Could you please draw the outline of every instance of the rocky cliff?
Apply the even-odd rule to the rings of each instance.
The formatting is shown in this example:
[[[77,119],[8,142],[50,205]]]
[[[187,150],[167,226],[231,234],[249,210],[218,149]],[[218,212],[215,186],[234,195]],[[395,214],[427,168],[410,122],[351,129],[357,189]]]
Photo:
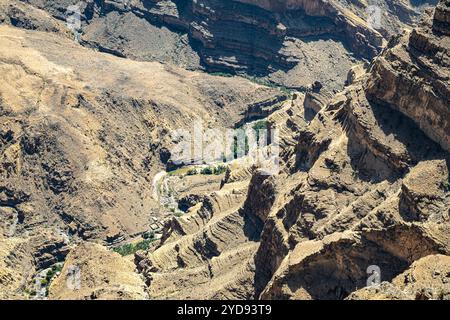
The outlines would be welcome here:
[[[67,299],[445,299],[449,297],[450,216],[449,79],[450,2],[441,0],[434,11],[428,11],[418,26],[412,28],[425,1],[379,1],[385,12],[383,28],[375,30],[367,24],[367,1],[246,0],[234,1],[82,1],[81,43],[75,42],[65,23],[67,7],[77,1],[3,1],[0,5],[0,298]],[[272,175],[240,158],[226,165],[173,167],[171,149],[179,142],[169,134],[172,130],[189,127],[201,120],[205,128],[238,128],[249,123],[279,131],[280,173]],[[369,270],[379,270],[381,285],[367,288]],[[209,74],[202,71],[233,72],[241,75]]]
[[[420,1],[413,5],[407,1],[396,2],[380,0],[377,6],[383,14],[376,28],[370,25],[369,4],[364,1],[341,2],[337,1],[223,1],[213,0],[185,1],[172,0],[90,1],[80,2],[76,0],[54,1],[43,1],[27,0],[20,4],[10,0],[9,17],[4,18],[14,25],[32,29],[38,28],[55,31],[60,28],[36,22],[36,11],[40,10],[56,18],[57,22],[67,19],[67,7],[80,4],[82,23],[80,31],[82,43],[102,51],[138,60],[168,62],[190,69],[202,69],[212,72],[236,73],[261,78],[279,85],[304,90],[315,81],[322,81],[330,90],[342,88],[347,71],[355,61],[372,58],[379,53],[386,39],[406,25],[411,25],[417,20]]]
[[[436,26],[449,19],[441,13],[448,12],[448,4],[442,1],[433,17],[426,18],[420,27],[392,40],[383,52],[370,66],[367,72],[353,71],[351,84],[341,93],[337,95],[308,123],[305,111],[298,101],[286,104],[269,118],[282,132],[283,173],[269,179],[261,177],[257,170],[249,180],[248,194],[239,211],[252,227],[246,241],[258,243],[247,255],[238,276],[224,287],[215,285],[199,291],[191,290],[201,284],[216,283],[224,273],[198,274],[200,266],[214,266],[220,259],[230,259],[241,245],[234,237],[243,227],[238,225],[227,227],[228,233],[217,237],[202,228],[195,230],[196,237],[202,235],[215,248],[213,256],[204,256],[199,260],[193,258],[202,252],[200,248],[186,242],[192,235],[182,236],[174,243],[164,243],[155,251],[150,251],[147,257],[140,256],[138,264],[145,269],[151,295],[167,286],[189,288],[189,298],[238,297],[273,299],[335,299],[378,298],[423,299],[448,297],[448,267],[444,262],[450,252],[449,183],[449,150],[443,142],[448,138],[447,122],[449,78],[447,32]],[[161,254],[172,247],[180,252],[189,252],[192,257],[183,256],[183,264],[166,266],[160,262],[165,260]],[[374,289],[357,290],[366,286],[369,267],[379,268],[383,285]],[[214,213],[207,219],[230,219],[234,213]],[[432,259],[442,261],[435,275],[427,266]],[[436,43],[418,49],[417,34],[422,34],[422,43]],[[161,297],[181,298],[186,296],[174,292]],[[434,114],[430,122],[423,118],[426,113]],[[180,278],[173,277],[179,272],[189,274]]]
[[[380,267],[383,281],[390,281],[406,269],[416,260],[429,255],[449,253],[449,233],[448,147],[445,142],[448,138],[448,105],[449,73],[448,62],[448,34],[433,27],[448,19],[448,2],[441,1],[432,19],[427,17],[420,27],[393,40],[372,65],[369,70],[319,113],[306,130],[308,139],[299,142],[292,172],[299,184],[288,191],[289,201],[274,206],[263,231],[260,246],[255,258],[256,277],[262,282],[255,288],[262,298],[314,299],[319,298],[339,299],[364,286],[368,276],[365,270],[372,265]],[[439,290],[431,294],[448,295],[448,287],[440,284],[438,289],[424,285],[429,290]],[[420,294],[407,293],[418,299]],[[430,81],[434,73],[441,75]],[[419,44],[437,43],[428,46]],[[429,140],[440,143],[441,147]]]
[[[391,40],[391,44],[383,55],[377,59],[372,68],[370,81],[368,85],[367,92],[371,99],[388,105],[409,117],[432,139],[437,142],[446,150],[450,150],[450,93],[448,83],[450,76],[449,70],[450,60],[449,52],[450,42],[448,31],[448,8],[445,3],[440,3],[435,11],[433,20],[425,19],[422,23],[420,28],[407,32],[402,36]],[[409,100],[404,97],[415,97]]]

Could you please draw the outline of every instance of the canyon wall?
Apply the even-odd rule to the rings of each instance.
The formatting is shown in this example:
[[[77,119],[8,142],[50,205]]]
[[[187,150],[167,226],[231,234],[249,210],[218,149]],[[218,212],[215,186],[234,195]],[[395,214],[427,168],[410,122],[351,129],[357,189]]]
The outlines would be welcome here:
[[[416,21],[419,10],[403,2],[394,5],[391,1],[381,1],[379,5],[383,13],[383,20],[376,30],[368,25],[367,2],[342,3],[338,1],[227,1],[209,0],[187,1],[172,0],[130,1],[88,1],[80,3],[82,21],[81,38],[83,44],[105,52],[132,59],[170,63],[186,68],[245,75],[260,78],[275,84],[306,91],[313,82],[320,81],[330,90],[342,89],[347,71],[357,60],[370,59],[379,53],[387,38]],[[39,20],[30,16],[38,9],[43,10],[60,21],[67,19],[67,6],[79,4],[77,0],[55,1],[26,0],[19,5],[16,1],[9,0],[8,12],[10,23],[27,28],[44,28],[58,32],[58,27],[39,25]]]
[[[0,2],[0,122],[0,296],[6,298],[45,298],[45,291],[31,292],[39,280],[46,280],[46,270],[66,261],[59,275],[54,275],[49,287],[51,299],[261,299],[366,299],[374,297],[424,299],[449,297],[448,258],[450,254],[449,105],[449,1],[441,1],[432,15],[426,15],[420,25],[390,40],[385,49],[381,46],[389,34],[415,19],[417,12],[405,2],[384,1],[385,8],[400,9],[398,18],[389,11],[388,27],[378,32],[367,27],[364,17],[367,2],[309,1],[127,1],[86,1],[82,6],[82,41],[76,44],[65,23],[66,7],[79,1],[4,1]],[[233,128],[260,117],[280,133],[280,173],[269,177],[256,165],[231,163],[222,175],[193,175],[184,168],[166,174],[168,198],[180,197],[177,208],[168,208],[154,193],[162,188],[154,178],[166,168],[174,142],[169,132],[202,120],[206,127]],[[112,250],[140,244],[153,229],[163,233],[142,250],[120,256]],[[76,292],[65,287],[72,264],[82,266],[82,288]],[[366,289],[369,266],[381,269],[382,286]],[[198,70],[236,72],[248,77],[212,75]],[[273,82],[262,82],[248,75],[257,73]],[[286,85],[299,91],[289,92],[272,83]],[[381,51],[372,63],[359,64]]]
[[[406,115],[419,125],[422,130],[431,138],[447,150],[450,150],[450,93],[449,78],[450,54],[449,21],[450,17],[449,8],[446,3],[442,2],[437,6],[433,20],[427,19],[423,21],[421,27],[393,40],[387,50],[377,59],[372,68],[367,93],[373,99],[386,104]]]

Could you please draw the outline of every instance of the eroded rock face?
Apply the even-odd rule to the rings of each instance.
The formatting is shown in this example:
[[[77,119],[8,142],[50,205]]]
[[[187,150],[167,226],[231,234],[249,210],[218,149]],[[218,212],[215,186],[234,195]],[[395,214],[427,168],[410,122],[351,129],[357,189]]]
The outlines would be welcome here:
[[[252,177],[250,182],[249,189],[248,193],[249,195],[244,204],[242,209],[244,213],[246,212],[251,214],[252,216],[256,216],[260,221],[260,222],[264,223],[270,211],[276,196],[276,192],[273,179],[270,175],[261,171],[257,171]]]
[[[69,35],[69,33],[63,22],[52,18],[48,12],[29,5],[25,1],[5,0],[0,3],[0,23],[5,23],[25,29],[36,30],[59,33]]]
[[[150,297],[158,299],[250,299],[254,297],[253,284],[253,257],[258,244],[257,240],[261,231],[262,222],[240,210],[246,197],[250,175],[246,174],[236,180],[223,185],[221,189],[203,198],[202,202],[193,207],[184,216],[172,220],[165,230],[159,246],[147,252],[138,253],[135,258],[138,268],[145,278],[148,286],[148,293]]]
[[[403,180],[400,198],[400,213],[404,215],[404,219],[415,221],[425,221],[429,220],[440,221],[450,221],[448,210],[445,209],[448,204],[448,189],[447,184],[449,175],[448,172],[448,164],[443,160],[420,162]]]
[[[433,30],[444,34],[449,35],[449,28],[450,30],[449,21],[449,10],[450,5],[448,1],[440,1],[436,8],[434,15],[434,18],[432,26]]]
[[[329,89],[339,89],[344,85],[346,72],[356,60],[372,58],[379,53],[385,40],[406,25],[412,25],[417,19],[419,9],[403,2],[396,4],[389,1],[380,1],[379,8],[384,13],[378,31],[368,25],[369,17],[368,4],[363,2],[345,3],[338,1],[229,1],[207,0],[190,1],[168,0],[154,0],[150,1],[134,0],[125,3],[118,1],[90,1],[81,2],[82,26],[82,43],[108,53],[139,60],[168,62],[185,68],[244,74],[264,78],[281,85],[304,90],[316,80],[321,80]],[[28,4],[47,12],[58,20],[65,20],[68,6],[79,4],[76,0],[44,1],[29,0]],[[34,16],[16,16],[10,23],[27,28],[45,28],[32,23]],[[20,8],[11,2],[15,13]]]
[[[1,285],[0,296],[3,299],[15,299],[26,298],[23,289],[23,285],[29,280],[27,275],[35,270],[31,253],[29,243],[21,239],[2,239],[0,242],[0,281]]]
[[[450,254],[448,108],[449,73],[448,52],[448,1],[441,1],[434,13],[417,28],[395,37],[368,68],[356,67],[350,72],[344,92],[332,92],[334,78],[345,81],[347,70],[357,59],[350,59],[347,52],[365,49],[360,53],[368,59],[379,51],[385,37],[404,24],[400,21],[413,22],[415,14],[405,3],[382,2],[386,8],[396,7],[399,19],[388,16],[388,25],[380,33],[367,27],[364,16],[367,3],[356,1],[347,6],[338,1],[281,0],[277,1],[155,1],[89,1],[82,3],[83,23],[82,44],[111,54],[99,53],[74,43],[63,24],[65,8],[76,1],[5,1],[0,8],[0,22],[21,28],[0,25],[0,104],[0,297],[27,298],[25,290],[41,270],[64,260],[62,272],[51,280],[50,299],[322,299],[367,298],[448,299],[448,258]],[[266,177],[259,168],[231,164],[224,176],[188,178],[172,176],[180,195],[181,216],[171,215],[161,227],[161,237],[147,249],[125,258],[90,240],[114,246],[152,228],[150,220],[165,210],[153,196],[152,178],[170,164],[170,131],[202,120],[205,126],[237,127],[248,121],[263,118],[280,133],[280,174]],[[171,63],[191,69],[223,70],[247,73],[262,73],[272,80],[302,89],[313,82],[312,92],[290,94],[237,77],[224,77],[180,69]],[[317,59],[310,65],[312,78],[291,81],[299,74],[285,75],[305,61],[297,57],[306,52]],[[377,288],[366,288],[369,266],[378,266],[383,283]],[[340,39],[328,40],[331,31],[340,33]],[[134,60],[164,60],[169,64]],[[67,283],[81,287],[71,291]],[[335,74],[327,67],[337,65]],[[343,48],[344,40],[351,49]]]
[[[449,70],[450,62],[450,38],[444,26],[441,32],[442,21],[450,17],[448,3],[441,2],[436,11],[433,20],[425,19],[420,28],[415,29],[392,41],[385,53],[378,58],[372,67],[371,75],[368,85],[367,94],[375,101],[385,103],[406,115],[418,124],[423,131],[432,139],[437,142],[446,150],[450,150],[450,88],[449,84],[450,74]]]
[[[36,282],[40,282],[36,278],[37,273],[56,263],[62,263],[70,250],[68,243],[64,237],[60,234],[46,230],[42,230],[40,234],[31,236],[19,237],[12,237],[8,235],[5,237],[0,237],[0,286],[1,284],[0,297],[3,299],[26,299],[35,298]]]
[[[90,243],[84,243],[73,249],[68,256],[60,275],[51,285],[49,289],[50,295],[50,299],[67,300],[140,300],[145,299],[144,284],[141,278],[135,271],[135,265],[129,260],[120,256],[118,253],[114,253],[99,245]]]
[[[253,288],[252,297],[267,299],[342,299],[360,295],[358,289],[365,287],[369,276],[367,270],[371,265],[381,269],[381,281],[386,281],[377,292],[367,291],[375,297],[382,298],[384,289],[390,298],[446,297],[444,284],[437,281],[438,291],[421,295],[420,283],[413,289],[388,283],[395,283],[402,273],[424,261],[448,257],[450,240],[448,173],[449,152],[436,143],[416,118],[407,116],[395,104],[400,100],[387,103],[375,97],[388,95],[389,81],[413,80],[400,74],[405,72],[399,59],[391,61],[396,67],[390,78],[383,78],[386,82],[375,91],[373,83],[381,79],[377,71],[381,60],[397,48],[406,48],[411,39],[407,36],[398,42],[392,42],[382,55],[371,65],[368,72],[357,70],[345,90],[331,99],[308,124],[305,117],[296,117],[283,109],[273,114],[274,124],[282,131],[283,151],[283,168],[280,175],[267,179],[254,172],[242,211],[254,220],[264,221],[257,248],[251,258],[254,265],[248,270],[253,276],[252,282],[242,280],[231,285],[233,293],[243,283]],[[430,72],[448,73],[448,66],[444,60],[432,59],[425,65],[417,64],[417,76]],[[166,267],[153,270],[149,282],[150,291],[159,288],[167,281],[162,279],[170,269]],[[416,95],[409,91],[401,91],[401,103],[410,101],[411,110],[421,107],[415,104]],[[170,248],[164,243],[157,251],[149,254],[149,260],[162,259],[160,253]],[[222,249],[214,252],[219,259],[236,246],[231,241]],[[438,99],[437,107],[446,105],[446,97],[437,95],[429,99]],[[193,269],[188,266],[178,265],[182,273]],[[311,101],[304,103],[305,96],[300,104],[306,109]],[[408,34],[426,32],[419,28]],[[180,237],[179,242],[187,241],[188,237]],[[441,84],[448,87],[447,78]],[[415,77],[415,81],[421,82],[423,78]],[[298,114],[304,114],[300,110],[292,109]],[[188,273],[194,280],[199,278]],[[430,128],[439,124],[430,123]],[[442,269],[447,270],[444,262]]]

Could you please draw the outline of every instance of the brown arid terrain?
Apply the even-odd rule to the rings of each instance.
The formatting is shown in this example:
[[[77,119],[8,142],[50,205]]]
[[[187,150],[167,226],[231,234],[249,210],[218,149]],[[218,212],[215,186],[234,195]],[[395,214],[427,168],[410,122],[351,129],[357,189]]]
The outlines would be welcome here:
[[[372,299],[450,299],[450,1],[275,0],[195,1],[160,0],[98,1],[0,0],[0,299],[20,299]],[[250,155],[225,163],[177,163],[173,152],[182,142],[172,134],[177,129],[196,130],[200,123],[203,129],[263,126],[278,134],[279,168],[274,175],[248,160]],[[67,22],[67,11],[74,6],[79,9],[80,25],[74,31]],[[370,9],[375,3],[382,21],[371,21]],[[373,286],[367,281],[374,273],[379,281]]]

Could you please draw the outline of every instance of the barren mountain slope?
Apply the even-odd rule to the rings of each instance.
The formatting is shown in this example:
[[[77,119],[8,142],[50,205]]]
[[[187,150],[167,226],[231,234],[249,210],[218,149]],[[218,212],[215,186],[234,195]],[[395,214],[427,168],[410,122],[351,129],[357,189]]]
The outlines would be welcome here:
[[[79,1],[0,0],[0,298],[69,299],[420,299],[449,298],[450,214],[450,57],[450,1],[444,0],[415,28],[392,38],[385,49],[387,37],[416,22],[418,12],[434,1],[378,1],[385,11],[383,27],[378,32],[368,25],[366,10],[371,1],[243,0],[151,1],[81,1],[82,21],[81,44],[75,42],[65,23],[67,7]],[[238,128],[255,120],[280,133],[280,174],[271,175],[240,158],[222,168],[216,164],[175,168],[171,152],[178,141],[169,134],[176,129],[193,129],[201,120],[204,128]],[[261,79],[206,74],[198,69],[255,75],[282,85],[261,85]],[[382,285],[376,288],[366,288],[368,267],[380,268]],[[370,65],[358,62],[376,56]],[[284,86],[300,89],[288,92]]]
[[[286,94],[251,82],[241,78],[226,78],[187,71],[155,62],[137,62],[123,59],[84,48],[67,38],[53,34],[0,26],[0,112],[1,126],[0,137],[1,167],[0,202],[2,243],[8,238],[27,241],[44,230],[63,235],[67,238],[101,241],[108,244],[148,231],[152,222],[151,217],[159,217],[167,213],[154,198],[153,178],[158,171],[164,169],[170,156],[171,130],[191,126],[196,120],[203,121],[204,126],[232,127],[246,117],[247,109],[272,98],[286,99]],[[55,262],[67,253],[67,244],[62,241],[45,252],[55,257],[48,260]]]
[[[98,299],[105,300],[124,299],[128,300],[137,299],[145,299],[146,297],[144,290],[145,286],[141,278],[135,271],[135,267],[132,261],[123,258],[117,253],[113,253],[98,244],[84,243],[71,251],[66,260],[64,268],[61,271],[62,276],[53,281],[49,289],[50,293],[50,299],[66,300],[69,299]],[[76,271],[80,270],[78,277],[72,277],[72,272]],[[69,270],[75,266],[79,269]]]
[[[366,270],[371,264],[380,267],[383,280],[391,280],[416,260],[428,255],[439,253],[449,254],[449,163],[448,146],[442,143],[443,150],[418,131],[423,119],[415,116],[420,109],[433,114],[438,109],[439,118],[430,118],[428,125],[433,126],[433,134],[426,130],[438,143],[447,139],[449,131],[442,132],[440,128],[448,126],[449,86],[448,45],[429,47],[416,45],[414,34],[421,33],[430,43],[447,43],[448,35],[433,28],[429,23],[394,42],[371,67],[369,74],[363,75],[342,93],[315,118],[305,133],[308,139],[300,139],[292,169],[296,180],[300,182],[295,189],[285,190],[289,195],[288,201],[276,202],[266,221],[259,250],[256,257],[256,277],[260,282],[256,291],[264,298],[343,298],[356,289],[364,286],[367,278]],[[448,2],[441,2],[434,19],[434,26],[449,19]],[[396,70],[397,76],[379,78],[379,71],[383,62],[386,70]],[[414,87],[420,87],[423,92],[418,94],[425,100],[436,99],[435,103],[416,104],[418,91]],[[442,82],[427,82],[427,75],[440,72]],[[393,54],[404,51],[401,57],[409,57],[409,65],[402,64],[400,58],[392,58]],[[386,100],[391,89],[402,96],[401,100]],[[411,113],[405,112],[409,119],[394,110],[401,110],[401,105],[409,105]],[[377,78],[383,85],[374,89]],[[434,90],[433,83],[442,84]],[[443,57],[438,61],[434,55]],[[411,77],[404,76],[410,72]]]
[[[234,266],[232,253],[242,245],[234,236],[241,226],[227,226],[227,237],[212,233],[212,221],[230,219],[235,213],[231,212],[226,216],[213,210],[206,218],[211,220],[192,235],[183,236],[152,251],[143,260],[140,254],[137,261],[147,278],[150,296],[179,298],[246,297],[273,299],[341,299],[366,285],[368,266],[380,267],[383,281],[392,281],[405,298],[448,297],[448,265],[442,259],[443,282],[438,279],[431,285],[426,271],[422,271],[418,285],[399,285],[400,274],[421,258],[433,255],[417,265],[450,254],[450,230],[449,149],[445,142],[449,137],[448,123],[449,89],[448,2],[442,1],[433,19],[429,18],[417,29],[393,40],[381,56],[372,64],[368,73],[353,74],[351,85],[338,95],[306,126],[301,111],[289,112],[287,117],[272,115],[283,134],[284,173],[274,177],[264,177],[257,171],[253,174],[246,199],[238,211],[240,216],[252,232],[246,241],[259,242],[258,251],[248,253],[234,282],[224,280],[218,286],[217,281],[227,273],[213,271],[216,264],[223,266],[225,259]],[[208,244],[206,254],[203,246],[194,246],[199,237]],[[368,297],[369,292],[356,293],[349,297]],[[425,126],[422,121],[424,112],[430,115]],[[176,292],[159,290],[166,287],[177,288]],[[429,293],[423,295],[414,293],[423,289]],[[393,74],[380,76],[381,69]],[[170,262],[174,255],[178,261]],[[171,250],[171,255],[161,255]],[[431,81],[434,73],[436,81]],[[423,127],[425,134],[418,128]]]
[[[261,218],[253,211],[253,207],[258,208],[258,201],[267,206],[263,200],[275,197],[274,190],[271,186],[269,177],[254,175],[256,168],[250,165],[231,165],[218,190],[201,196],[197,201],[187,204],[187,213],[179,218],[174,217],[166,226],[161,242],[152,250],[147,253],[137,253],[135,261],[139,270],[147,279],[149,286],[148,294],[152,298],[193,299],[254,299],[254,256],[257,250],[263,225]],[[300,124],[305,125],[303,118],[303,96],[299,95],[284,103],[282,107],[267,118],[270,123],[279,125],[282,149],[294,142],[291,136],[295,128],[287,124],[294,119]],[[191,197],[195,197],[195,191],[191,191]],[[217,183],[211,183],[211,188],[215,185],[219,187]],[[256,191],[254,198],[248,198]]]
[[[64,21],[70,13],[66,10],[72,5],[80,5],[82,21],[81,32],[82,43],[100,50],[133,59],[165,62],[178,65],[185,68],[244,74],[263,78],[281,85],[304,90],[315,81],[321,81],[329,90],[342,88],[347,71],[355,61],[373,58],[381,49],[384,41],[404,27],[414,24],[422,7],[437,1],[377,1],[375,24],[371,22],[371,1],[307,1],[303,0],[263,1],[229,1],[209,0],[187,1],[173,0],[89,1],[67,0],[50,1],[30,0],[3,0],[9,3],[9,15],[13,14],[12,24],[27,28],[49,29],[48,25],[40,25],[35,17],[37,8],[47,12],[58,20]]]

